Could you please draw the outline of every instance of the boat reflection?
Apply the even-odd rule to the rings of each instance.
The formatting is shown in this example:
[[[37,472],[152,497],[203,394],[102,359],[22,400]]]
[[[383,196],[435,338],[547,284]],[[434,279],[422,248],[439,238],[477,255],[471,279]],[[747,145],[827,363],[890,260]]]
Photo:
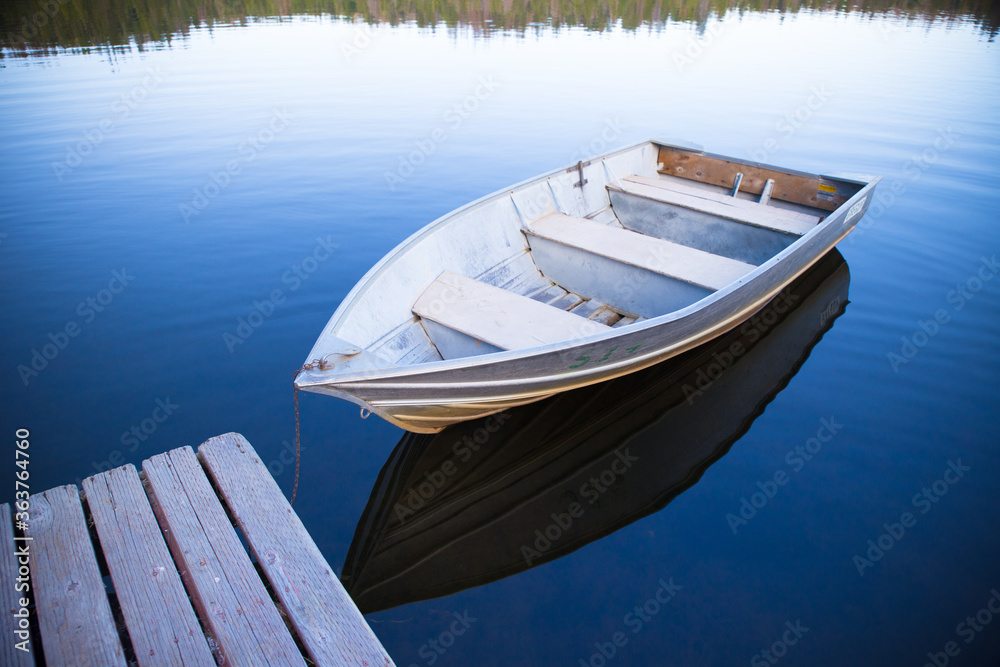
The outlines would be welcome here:
[[[643,371],[478,420],[459,424],[434,435],[405,434],[383,467],[358,526],[343,569],[342,581],[362,612],[368,613],[448,594],[497,580],[565,555],[662,508],[689,487],[745,433],[764,408],[788,383],[847,304],[849,272],[843,257],[834,249],[743,325],[708,344]]]

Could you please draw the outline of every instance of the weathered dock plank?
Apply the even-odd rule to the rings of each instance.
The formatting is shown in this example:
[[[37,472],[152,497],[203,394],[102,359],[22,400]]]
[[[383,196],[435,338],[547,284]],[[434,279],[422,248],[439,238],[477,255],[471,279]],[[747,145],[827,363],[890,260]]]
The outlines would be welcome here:
[[[240,434],[230,433],[207,440],[198,448],[198,455],[241,530],[273,590],[282,604],[311,660],[318,665],[358,665],[387,666],[393,663],[262,462],[249,442]]]
[[[7,503],[0,505],[0,609],[2,616],[0,627],[4,639],[0,641],[0,665],[8,665],[12,667],[28,667],[34,665],[33,649],[27,635],[15,633],[28,631],[28,617],[20,615],[23,608],[27,614],[26,606],[22,607],[20,599],[27,598],[28,592],[24,587],[30,585],[30,581],[18,582],[19,570],[18,546],[14,540],[11,508]],[[28,542],[19,542],[22,549]],[[27,558],[23,564],[27,567]],[[28,650],[21,650],[19,645]]]
[[[157,665],[214,666],[215,661],[184,588],[134,466],[130,464],[83,480],[83,488],[134,650],[138,665]]]
[[[150,458],[142,464],[149,486],[148,492],[153,510],[166,534],[170,550],[182,573],[200,618],[217,643],[217,658],[221,664],[305,665],[293,639],[252,564],[191,448],[185,447]]]
[[[48,664],[69,665],[126,665],[123,648],[116,629],[104,585],[86,524],[78,491],[74,484],[49,490],[30,497],[31,517],[26,535],[32,538],[30,546],[30,568],[43,651]]]

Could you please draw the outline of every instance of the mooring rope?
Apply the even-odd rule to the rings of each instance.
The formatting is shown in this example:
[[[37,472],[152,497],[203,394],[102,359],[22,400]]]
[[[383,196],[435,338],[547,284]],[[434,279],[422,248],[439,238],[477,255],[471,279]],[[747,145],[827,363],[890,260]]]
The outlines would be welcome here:
[[[334,364],[328,362],[324,359],[315,359],[311,362],[302,366],[293,373],[293,389],[295,424],[295,474],[292,492],[290,497],[289,504],[293,505],[296,498],[300,474],[301,446],[298,389],[295,385],[295,381],[300,373],[305,370],[310,370],[317,367],[324,371],[334,366]]]

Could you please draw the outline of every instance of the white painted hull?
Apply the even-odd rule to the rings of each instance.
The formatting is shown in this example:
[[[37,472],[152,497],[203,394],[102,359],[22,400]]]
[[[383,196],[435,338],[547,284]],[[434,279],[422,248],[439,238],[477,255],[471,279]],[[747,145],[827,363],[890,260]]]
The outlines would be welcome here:
[[[439,219],[408,239],[377,264],[344,300],[320,336],[296,382],[297,388],[347,399],[405,429],[417,432],[436,432],[453,423],[476,418],[572,389],[634,372],[702,344],[744,322],[836,244],[852,229],[865,212],[879,178],[864,180],[822,178],[850,194],[820,222],[744,276],[682,308],[594,334],[523,349],[498,351],[442,360],[432,340],[423,341],[426,330],[410,308],[429,283],[446,270],[516,290],[537,272],[524,230],[543,215],[555,211],[619,226],[606,186],[618,183],[623,174],[656,177],[663,145],[649,142],[592,159],[582,173],[587,184],[577,188],[581,175],[573,168],[558,170],[488,196]],[[625,265],[622,276],[628,290],[642,292],[644,278]],[[749,171],[760,166],[725,158]]]

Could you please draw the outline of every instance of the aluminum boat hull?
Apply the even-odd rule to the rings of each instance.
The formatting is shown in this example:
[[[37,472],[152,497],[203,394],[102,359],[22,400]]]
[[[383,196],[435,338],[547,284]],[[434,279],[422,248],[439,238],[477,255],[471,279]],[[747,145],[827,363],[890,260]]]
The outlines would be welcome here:
[[[345,399],[411,432],[432,433],[458,422],[478,418],[569,390],[615,378],[650,366],[705,343],[748,320],[849,233],[866,212],[879,177],[823,177],[692,151],[652,140],[593,159],[584,165],[560,169],[492,194],[444,216],[410,237],[377,264],[344,299],[317,341],[296,381],[297,388]],[[685,307],[598,333],[523,349],[494,351],[451,359],[433,358],[434,346],[421,343],[408,351],[398,352],[424,331],[408,307],[426,284],[443,271],[456,271],[472,277],[501,275],[503,263],[525,262],[522,256],[533,257],[531,246],[518,244],[533,220],[553,210],[618,225],[608,192],[624,172],[652,175],[662,174],[664,150],[719,162],[746,171],[814,179],[828,190],[836,188],[840,201],[834,210],[824,210],[818,223],[747,274]],[[627,289],[642,291],[642,276],[623,274]],[[415,362],[392,358],[393,354],[425,355]]]

